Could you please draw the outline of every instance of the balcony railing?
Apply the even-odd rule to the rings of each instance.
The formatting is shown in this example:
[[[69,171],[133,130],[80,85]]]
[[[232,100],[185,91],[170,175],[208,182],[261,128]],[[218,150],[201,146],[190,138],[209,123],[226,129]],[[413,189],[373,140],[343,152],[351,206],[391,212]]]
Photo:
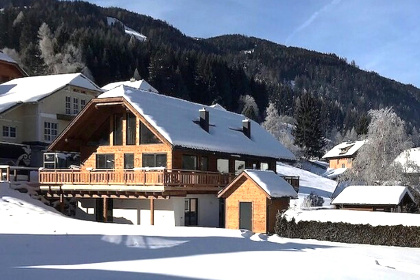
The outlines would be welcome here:
[[[230,183],[234,178],[235,174],[225,174],[214,172],[193,171],[183,170],[158,169],[110,170],[89,170],[49,169],[41,169],[39,173],[39,181],[41,184],[62,185],[130,185],[153,186],[183,187],[194,186],[224,187]]]

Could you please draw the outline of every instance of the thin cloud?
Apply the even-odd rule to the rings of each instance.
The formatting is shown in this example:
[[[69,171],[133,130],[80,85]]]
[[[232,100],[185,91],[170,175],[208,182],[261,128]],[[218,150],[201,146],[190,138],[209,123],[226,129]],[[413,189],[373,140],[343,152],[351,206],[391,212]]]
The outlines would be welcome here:
[[[312,24],[318,17],[321,14],[328,11],[329,10],[334,6],[340,3],[342,1],[340,0],[333,0],[333,1],[323,7],[317,11],[312,14],[309,19],[308,19],[301,25],[292,32],[287,38],[285,44],[288,45],[290,40],[298,33]]]

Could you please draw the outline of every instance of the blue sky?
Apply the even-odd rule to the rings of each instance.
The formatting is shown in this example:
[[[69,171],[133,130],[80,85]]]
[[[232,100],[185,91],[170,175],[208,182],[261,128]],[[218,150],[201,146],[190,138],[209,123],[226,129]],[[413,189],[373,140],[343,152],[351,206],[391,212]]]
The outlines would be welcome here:
[[[205,38],[227,34],[241,34],[266,39],[283,45],[300,47],[325,53],[334,53],[350,61],[354,60],[361,69],[377,72],[381,75],[408,84],[412,84],[420,88],[420,1],[414,0],[383,0],[269,0],[265,1],[249,0],[144,0],[139,1],[115,0],[89,0],[89,2],[102,6],[115,6],[166,21],[188,36]]]

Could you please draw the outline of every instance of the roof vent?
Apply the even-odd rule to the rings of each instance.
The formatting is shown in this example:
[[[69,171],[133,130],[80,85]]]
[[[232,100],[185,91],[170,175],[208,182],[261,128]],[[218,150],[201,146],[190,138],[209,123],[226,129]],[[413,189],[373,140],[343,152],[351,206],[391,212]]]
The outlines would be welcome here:
[[[199,123],[202,129],[206,131],[207,132],[209,132],[209,111],[208,111],[204,108],[199,110],[200,114],[200,119]]]
[[[242,120],[242,130],[246,137],[251,138],[251,123],[249,119],[244,119],[246,120]]]

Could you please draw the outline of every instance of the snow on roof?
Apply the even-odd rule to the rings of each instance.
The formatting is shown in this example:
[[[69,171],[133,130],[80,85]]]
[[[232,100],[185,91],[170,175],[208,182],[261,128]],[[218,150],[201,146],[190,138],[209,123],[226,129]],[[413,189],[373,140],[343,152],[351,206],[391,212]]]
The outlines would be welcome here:
[[[246,118],[242,115],[226,111],[168,96],[136,89],[124,86],[121,86],[102,94],[97,98],[123,97],[169,142],[173,145],[186,148],[222,152],[232,154],[241,154],[283,159],[294,160],[295,156],[288,150],[269,133],[255,122],[251,120],[251,138],[246,137],[242,131],[242,121]],[[209,113],[210,124],[208,132],[202,129],[198,123],[199,117],[199,110],[205,108]]]
[[[329,158],[342,157],[346,157],[354,155],[363,145],[365,143],[365,139],[361,141],[349,141],[338,144],[325,154],[322,158],[328,159]]]
[[[348,169],[346,168],[339,168],[335,169],[329,168],[328,169],[324,174],[323,172],[322,176],[331,179],[335,179],[342,174]]]
[[[210,107],[221,110],[226,111],[227,111],[224,107],[217,103],[210,106]]]
[[[159,93],[157,90],[144,80],[142,79],[143,80],[135,81],[125,81],[110,83],[106,85],[103,87],[101,88],[105,91],[108,91],[113,89],[119,86],[123,85],[131,87],[136,89],[150,92]]]
[[[413,201],[414,199],[406,186],[359,186],[348,186],[333,200],[331,204],[336,205],[347,204],[356,205],[398,205],[406,194],[410,196]]]
[[[1,50],[0,53],[0,61],[5,61],[9,63],[17,64],[17,62],[9,56],[3,52]]]
[[[271,197],[286,197],[297,198],[297,193],[290,184],[277,174],[272,171],[268,170],[263,171],[261,170],[255,170],[247,169],[243,171],[250,176],[252,180],[253,180]]]
[[[403,166],[405,174],[406,173],[420,173],[420,147],[416,147],[418,148],[413,148],[403,151],[394,161],[399,163]]]
[[[73,74],[62,74],[56,75],[36,76],[19,78],[7,82],[0,85],[0,113],[5,111],[18,104],[30,102],[36,102],[62,88],[68,85],[71,85],[89,89],[90,90],[101,92],[102,90],[94,83],[82,74],[80,73]]]

